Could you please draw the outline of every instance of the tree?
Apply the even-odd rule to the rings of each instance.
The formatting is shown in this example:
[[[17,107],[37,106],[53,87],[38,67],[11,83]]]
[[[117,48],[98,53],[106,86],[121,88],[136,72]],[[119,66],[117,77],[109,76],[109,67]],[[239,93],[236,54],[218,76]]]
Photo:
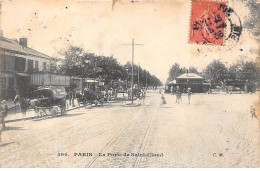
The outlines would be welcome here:
[[[194,73],[200,75],[202,74],[196,69],[198,68],[191,66],[190,66],[188,70],[189,73]]]
[[[228,79],[237,80],[237,79],[240,80],[238,79],[242,76],[240,76],[241,72],[241,68],[240,70],[241,66],[237,63],[236,63],[232,65],[228,68],[228,75],[227,73],[228,77],[227,76]]]
[[[102,70],[98,75],[102,77],[104,80],[106,85],[107,84],[112,80],[126,79],[126,71],[123,66],[121,66],[118,62],[113,56],[108,57],[104,57],[98,57],[100,62],[97,63],[97,67],[102,68]]]
[[[174,63],[176,64],[173,64],[169,72],[169,75],[167,79],[167,83],[175,79],[177,79],[175,78],[182,74],[186,72],[186,69],[185,68],[181,68],[179,64],[178,63]]]
[[[227,69],[223,63],[218,60],[215,60],[209,64],[204,71],[205,73],[204,72],[206,79],[210,79],[212,86],[213,84],[213,87],[218,85],[219,83],[224,82],[225,78],[227,78]]]
[[[64,74],[64,71],[62,69],[62,64],[64,61],[60,58],[56,58],[52,57],[51,59],[50,57],[50,66],[49,71],[47,70],[49,69],[45,69],[44,72],[50,72],[50,73],[55,74]]]
[[[138,65],[134,65],[134,84],[138,83],[138,67],[139,69],[139,85],[144,86],[161,86],[162,84],[160,80],[155,76],[150,74],[149,71],[145,70],[140,66]],[[124,68],[128,68],[128,78],[131,78],[131,74],[132,66],[130,62],[126,62],[128,63],[124,65]]]
[[[250,61],[246,61],[248,62],[242,63],[241,74],[241,75],[240,79],[244,81],[248,80],[250,82],[257,82],[259,78],[259,68],[256,62]]]
[[[104,81],[106,85],[113,81],[124,80],[128,77],[131,70],[131,66],[130,62],[123,66],[112,56],[108,57],[104,56],[98,56],[93,53],[89,53],[85,52],[83,48],[76,46],[70,46],[59,53],[66,58],[62,62],[62,66],[60,67],[59,72],[62,72],[67,75],[71,76],[75,76],[83,78],[89,78],[87,77],[95,78],[99,78],[101,77]],[[149,84],[157,85],[162,84],[157,77],[151,76],[149,72],[147,72],[147,81],[149,81]],[[146,76],[146,72],[140,66],[139,70],[140,78],[140,82],[145,86]],[[138,66],[134,64],[135,78],[135,83],[137,83],[137,76]],[[58,70],[57,69],[56,65],[53,66],[54,70]],[[125,71],[127,66],[129,68],[129,72]]]
[[[234,80],[238,80],[243,81],[245,82],[246,80],[250,82],[257,82],[259,78],[259,68],[256,62],[252,61],[245,61],[247,62],[241,61],[237,61],[237,62],[229,67],[228,72],[228,78]]]

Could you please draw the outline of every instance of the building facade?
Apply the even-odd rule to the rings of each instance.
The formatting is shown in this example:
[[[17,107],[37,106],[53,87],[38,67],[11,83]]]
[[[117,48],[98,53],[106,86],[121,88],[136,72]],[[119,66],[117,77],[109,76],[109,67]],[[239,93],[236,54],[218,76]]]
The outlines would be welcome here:
[[[3,33],[1,30],[0,39],[0,54],[1,86],[1,99],[12,99],[17,94],[24,94],[26,93],[30,83],[30,74],[37,72],[41,72],[47,70],[50,64],[50,57],[31,48],[27,47],[27,38],[20,38],[18,42],[18,40],[11,39],[3,37]]]
[[[174,80],[168,83],[166,88],[166,92],[170,93],[174,93],[174,89],[175,90],[177,86],[181,89],[182,92],[186,92],[187,90],[187,88],[191,88],[191,91],[194,93],[204,93],[208,91],[210,87],[210,84],[206,82],[204,78],[194,73],[184,73],[179,76]]]

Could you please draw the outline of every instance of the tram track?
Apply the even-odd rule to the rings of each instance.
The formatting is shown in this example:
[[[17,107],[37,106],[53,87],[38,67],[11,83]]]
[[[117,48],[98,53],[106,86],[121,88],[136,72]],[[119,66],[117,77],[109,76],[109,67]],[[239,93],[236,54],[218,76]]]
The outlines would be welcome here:
[[[98,132],[100,133],[96,133],[96,135],[88,137],[87,138],[82,140],[79,142],[72,144],[69,146],[58,150],[52,153],[47,155],[47,156],[51,156],[55,154],[58,154],[60,152],[64,152],[65,150],[69,150],[69,149],[78,145],[87,141],[103,135],[109,131],[113,130],[114,129],[119,127],[116,126],[111,128],[104,127],[107,128],[103,131]],[[105,147],[109,146],[117,137],[115,137],[108,143],[107,143]],[[107,121],[102,124],[95,125],[91,128],[96,127],[107,123],[111,123],[111,121]],[[122,125],[123,129],[120,129],[120,132],[124,132],[122,131],[128,126],[123,126]],[[80,131],[82,132],[78,132],[74,135],[78,134],[82,134],[83,133],[84,135],[84,131]],[[29,163],[23,165],[20,167],[24,167],[33,163],[31,163],[27,164]],[[92,163],[98,158],[99,157],[95,157],[93,162]],[[84,130],[87,131],[89,127]],[[50,159],[46,159],[47,162]],[[114,119],[117,120],[117,119],[118,118]],[[58,160],[58,158],[55,159]],[[120,135],[119,133],[118,136]],[[79,161],[81,160],[80,158]],[[44,157],[46,157],[45,155]]]
[[[128,134],[128,132],[135,131],[138,135],[136,128],[140,126],[140,129],[147,130],[139,133],[144,137],[138,140],[138,141],[142,139],[142,143],[138,142],[140,144],[140,148],[137,152],[141,153],[144,151],[149,135],[150,131],[152,127],[155,114],[158,110],[155,112],[153,107],[152,111],[145,112],[139,111],[147,109],[140,107],[138,107],[134,116],[131,120],[127,121],[127,118],[123,124],[110,127],[106,126],[109,122],[114,123],[118,123],[118,118],[104,122],[97,122],[98,124],[87,127],[83,129],[77,129],[75,134],[74,132],[68,130],[79,127],[83,124],[91,121],[92,123],[96,122],[93,120],[100,120],[107,113],[96,113],[92,116],[82,120],[82,118],[76,120],[79,121],[70,126],[62,130],[57,133],[50,135],[44,141],[37,141],[21,149],[14,151],[10,151],[9,155],[5,158],[0,159],[0,161],[7,161],[11,158],[18,153],[26,153],[30,151],[29,149],[34,147],[42,143],[47,144],[52,141],[59,139],[68,139],[71,137],[80,137],[81,140],[77,142],[63,148],[58,149],[51,153],[42,155],[36,160],[40,162],[31,161],[24,163],[19,167],[28,167],[32,166],[32,167],[40,165],[43,163],[50,162],[48,158],[52,158],[51,162],[55,165],[59,164],[61,158],[55,157],[54,153],[64,152],[65,150],[76,149],[80,147],[83,147],[86,142],[90,140],[92,142],[98,137],[105,137],[104,135],[109,132],[118,132],[107,140],[110,140],[101,148],[100,153],[105,152],[110,146],[115,147],[114,144],[118,144],[117,139],[123,134]],[[80,165],[83,167],[92,167],[99,158],[98,154],[86,165],[84,160],[88,158],[81,157],[81,160],[78,156],[76,165]],[[133,162],[133,167],[138,167],[142,157],[136,157],[134,164]],[[92,132],[89,136],[85,132],[90,129],[95,132]],[[102,129],[97,132],[94,131],[96,126],[98,129],[100,125]],[[47,131],[42,132],[40,134],[49,133],[49,128]],[[152,115],[148,116],[146,115],[152,112]],[[146,118],[152,118],[147,122]],[[119,125],[122,128],[117,129]],[[129,152],[132,152],[131,148],[130,148]],[[81,133],[85,136],[80,136]],[[127,112],[131,114],[131,111]],[[67,134],[67,136],[63,136]],[[118,111],[118,109],[115,110]],[[117,141],[117,143],[114,142]],[[83,160],[83,162],[80,161]]]
[[[63,129],[63,130],[48,137],[44,143],[54,140],[58,135],[59,137],[61,133],[62,135],[62,133],[74,128],[78,127],[84,123],[88,121],[92,120],[100,116],[104,115],[106,114],[98,114],[100,115],[96,115],[93,117],[82,120],[65,129]],[[37,144],[42,143],[44,142],[40,140],[34,143],[27,146],[21,149],[14,151],[7,152],[9,153],[9,154],[7,158],[5,157],[1,158],[0,161],[5,160],[11,157],[17,153],[21,152],[28,149],[29,148],[30,148],[37,145]],[[48,131],[42,132],[40,133],[42,134],[49,133],[49,129]]]
[[[136,122],[136,120],[133,120],[132,122],[125,126],[112,138],[111,139],[99,152],[85,167],[88,168],[89,168],[100,158],[99,153],[101,153],[105,152],[109,147],[113,145],[113,144],[123,133],[126,129],[128,127],[132,124]],[[156,112],[158,112],[159,108],[158,107],[156,111],[153,111],[153,113],[149,122],[148,121],[148,126],[145,132],[144,138],[143,139],[140,145],[140,150],[139,148],[138,153],[143,153],[145,149],[146,144],[149,136],[150,131],[152,127],[154,119]],[[142,158],[143,157],[136,157],[136,159],[132,166],[135,168],[138,167]],[[112,152],[110,153],[116,153],[116,151]],[[143,121],[138,121],[141,122]],[[138,119],[140,119],[139,117]]]
[[[151,119],[148,127],[144,138],[142,142],[142,144],[138,153],[140,154],[144,152],[147,141],[149,136],[150,130],[151,130],[154,119],[155,113],[153,113],[153,115]],[[133,166],[134,168],[138,168],[139,165],[142,158],[143,157],[139,156],[136,158],[136,160]]]

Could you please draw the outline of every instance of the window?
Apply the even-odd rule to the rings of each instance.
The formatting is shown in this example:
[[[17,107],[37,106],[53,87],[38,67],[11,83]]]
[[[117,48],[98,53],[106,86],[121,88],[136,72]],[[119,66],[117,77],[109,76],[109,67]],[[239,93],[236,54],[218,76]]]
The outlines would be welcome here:
[[[46,70],[46,62],[43,62],[43,70]]]
[[[38,68],[39,62],[37,61],[35,61],[35,68]]]
[[[15,71],[22,72],[24,72],[26,63],[25,60],[27,59],[20,57],[15,57]]]
[[[0,65],[1,63],[1,69],[2,71],[6,70],[6,60],[4,54],[2,57],[1,55],[1,60]]]
[[[4,89],[6,88],[6,79],[7,78],[3,77],[1,79],[1,88]]]
[[[28,68],[28,72],[32,72],[33,70],[33,60],[28,59],[27,68]]]

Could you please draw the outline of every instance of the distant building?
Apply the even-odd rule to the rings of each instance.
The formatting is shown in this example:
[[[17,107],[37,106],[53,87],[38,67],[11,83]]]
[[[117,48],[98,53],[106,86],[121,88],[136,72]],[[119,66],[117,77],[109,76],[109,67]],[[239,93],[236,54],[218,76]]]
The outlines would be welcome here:
[[[194,73],[184,73],[177,77],[176,78],[176,79],[172,81],[167,84],[167,89],[166,91],[170,93],[170,92],[173,93],[177,86],[182,90],[180,91],[186,92],[187,88],[191,88],[191,91],[195,93],[199,93],[206,92],[209,90],[210,84],[205,82],[205,79],[202,77]]]
[[[50,62],[50,57],[31,48],[27,47],[27,38],[20,38],[18,42],[18,40],[11,39],[3,37],[3,31],[0,32],[0,58],[1,80],[1,99],[11,99],[15,96],[16,92],[21,94],[26,93],[29,83],[30,78],[29,77],[30,73],[48,70]]]

